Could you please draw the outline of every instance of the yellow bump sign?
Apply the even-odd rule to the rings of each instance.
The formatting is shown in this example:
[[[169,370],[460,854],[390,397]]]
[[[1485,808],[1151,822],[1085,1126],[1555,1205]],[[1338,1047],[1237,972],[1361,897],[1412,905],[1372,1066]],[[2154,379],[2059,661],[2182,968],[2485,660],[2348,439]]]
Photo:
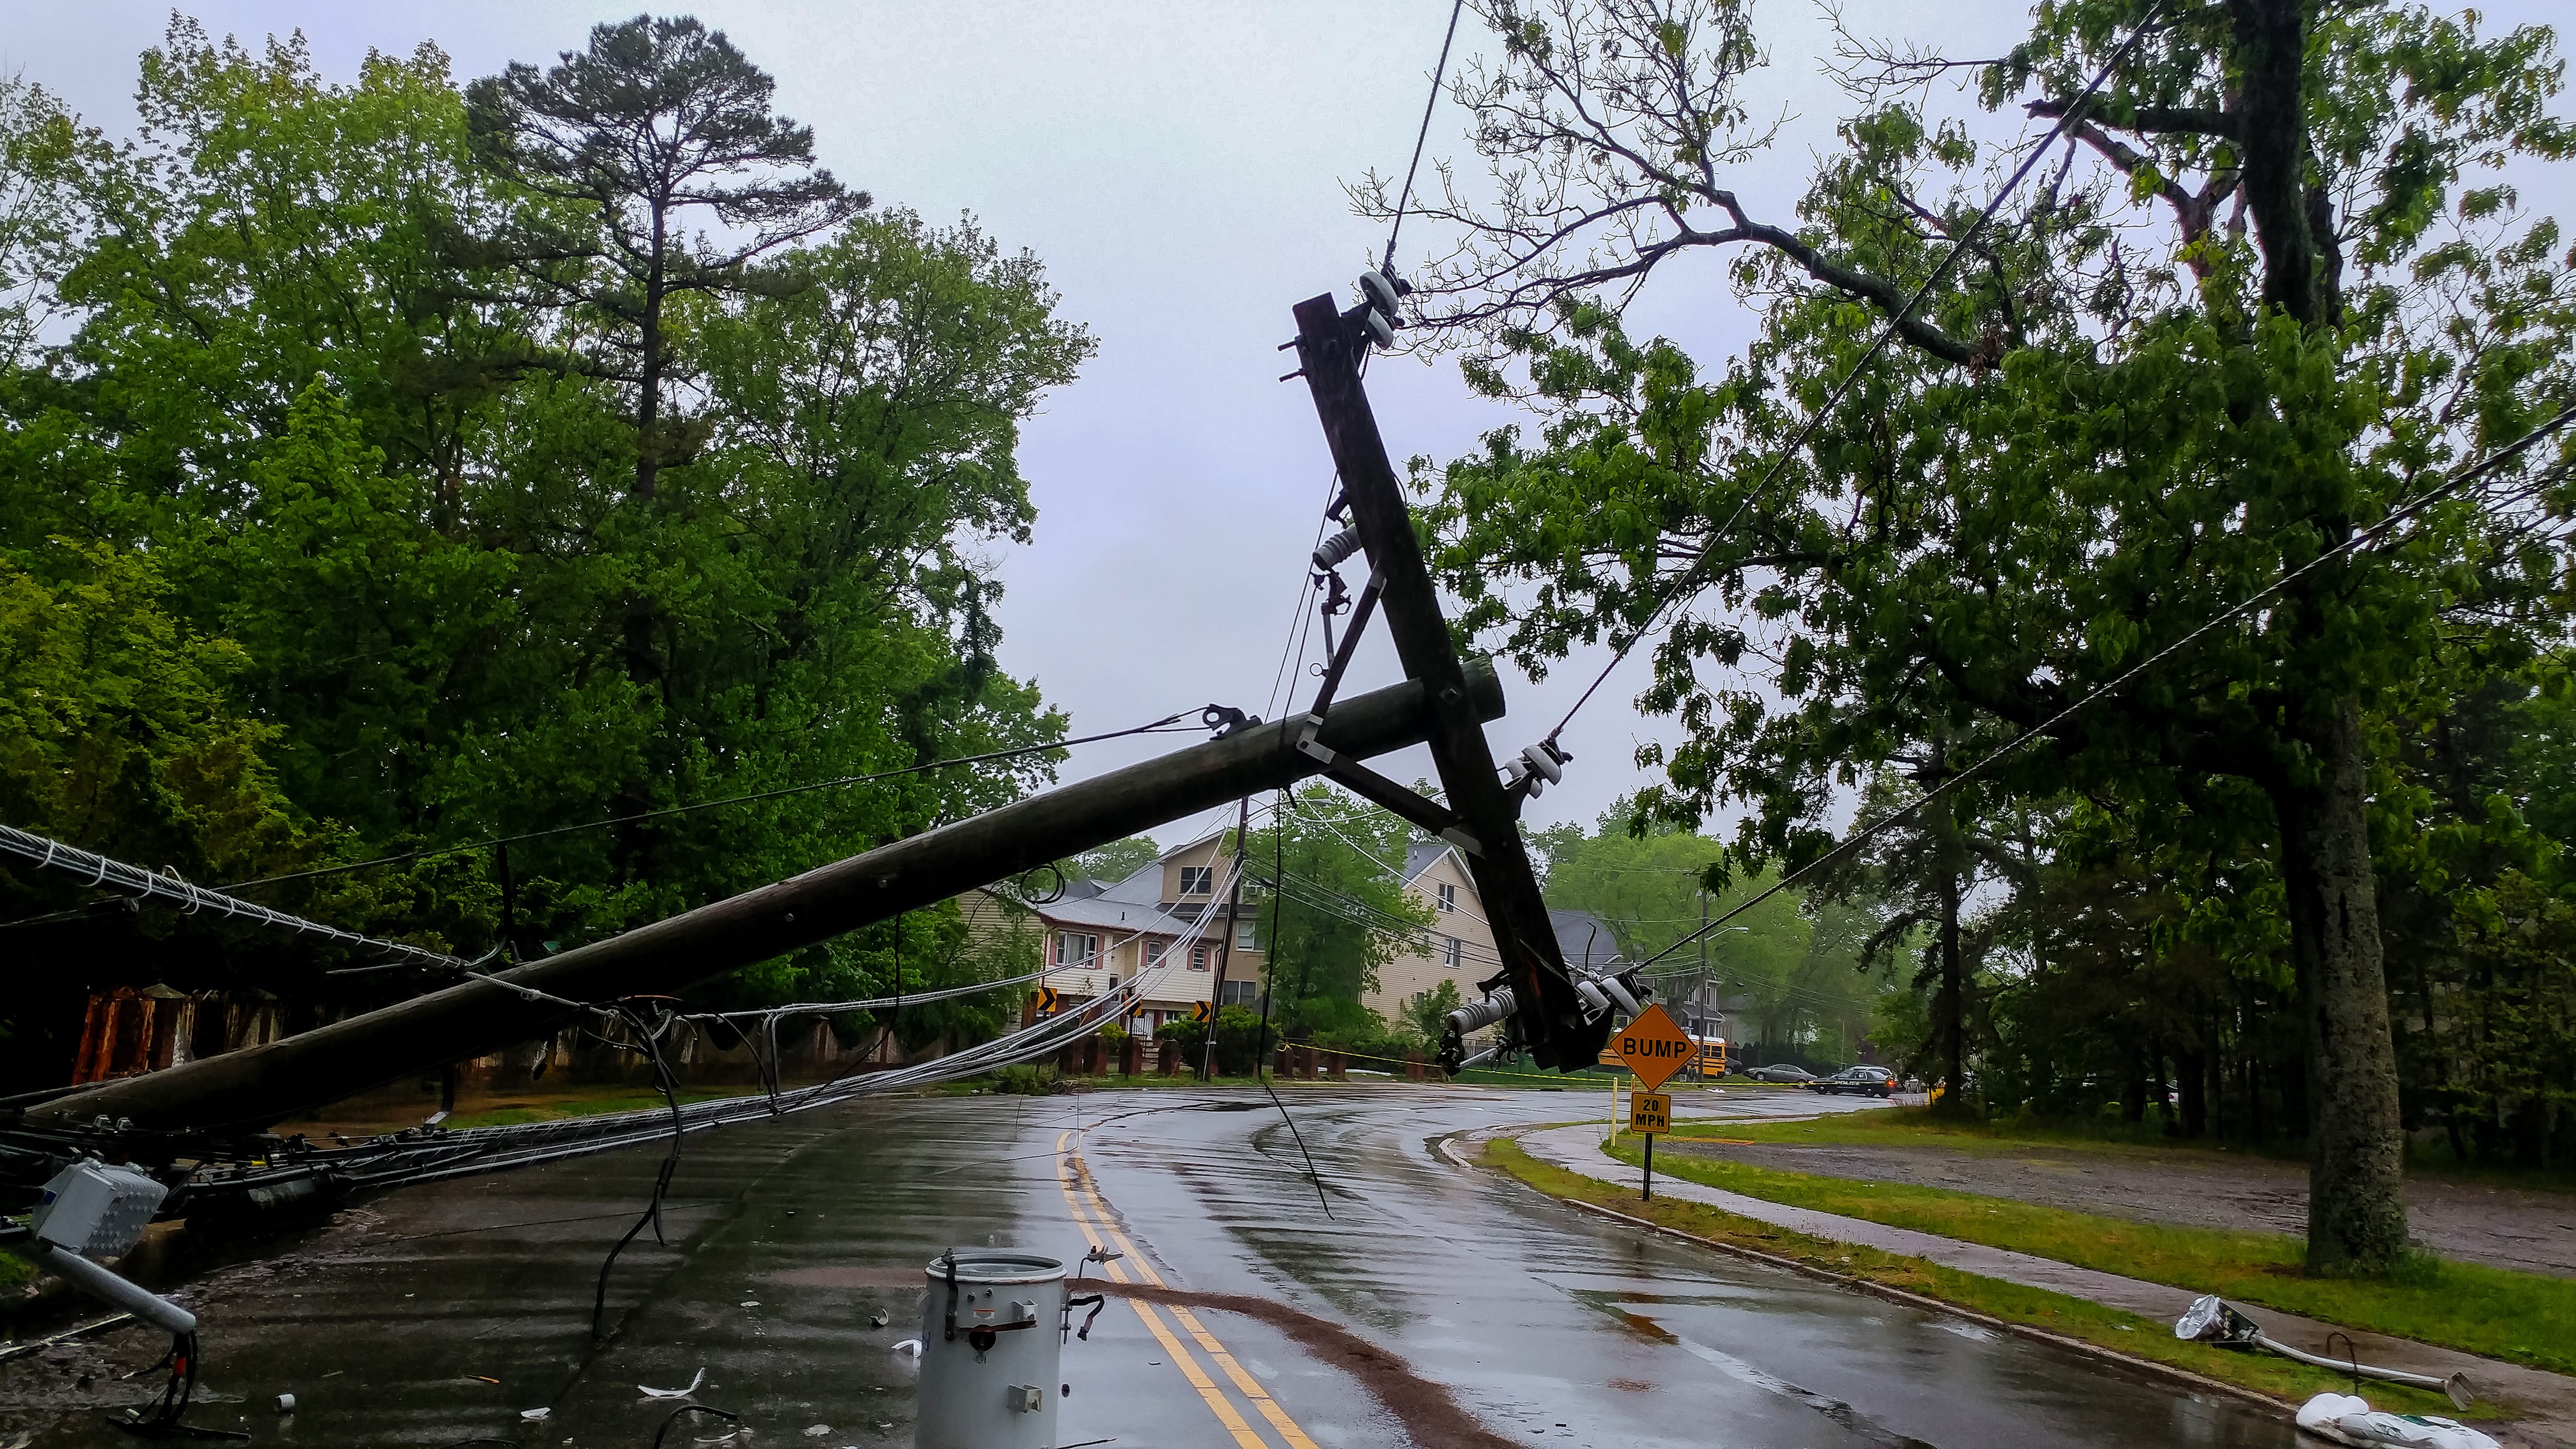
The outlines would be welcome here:
[[[1671,1100],[1669,1094],[1653,1092],[1635,1092],[1630,1095],[1631,1118],[1630,1131],[1648,1135],[1669,1133],[1671,1120],[1670,1113]]]
[[[1692,1038],[1683,1032],[1659,1003],[1650,1005],[1620,1033],[1615,1043],[1621,1065],[1636,1076],[1646,1092],[1654,1092],[1692,1059],[1696,1046]]]

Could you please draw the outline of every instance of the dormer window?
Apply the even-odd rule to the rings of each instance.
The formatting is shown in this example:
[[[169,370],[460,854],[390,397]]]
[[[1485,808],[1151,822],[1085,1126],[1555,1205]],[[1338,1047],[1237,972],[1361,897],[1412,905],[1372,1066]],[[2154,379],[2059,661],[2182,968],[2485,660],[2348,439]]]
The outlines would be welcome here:
[[[1212,895],[1212,866],[1182,866],[1179,870],[1180,883],[1179,892],[1181,897],[1206,896]]]

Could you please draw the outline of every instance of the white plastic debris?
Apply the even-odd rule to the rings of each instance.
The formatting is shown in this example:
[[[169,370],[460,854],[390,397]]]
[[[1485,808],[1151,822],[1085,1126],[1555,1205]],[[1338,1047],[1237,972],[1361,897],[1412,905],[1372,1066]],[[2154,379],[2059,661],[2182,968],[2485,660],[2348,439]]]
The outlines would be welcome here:
[[[909,1339],[893,1344],[891,1351],[908,1354],[917,1358],[922,1353],[923,1345],[921,1339]]]
[[[280,1414],[286,1414],[291,1413],[295,1410],[297,1401],[295,1395],[291,1393],[283,1393],[277,1396],[276,1411]]]
[[[891,1319],[887,1313],[880,1311],[873,1315],[871,1322],[872,1327],[885,1327]]]
[[[2361,1449],[2383,1449],[2500,1449],[2495,1439],[2448,1418],[2375,1411],[2359,1396],[2327,1392],[2316,1395],[2295,1416],[2298,1426],[2333,1442]]]
[[[816,1424],[807,1427],[803,1432],[806,1437],[813,1438],[820,1438],[826,1436],[830,1433],[830,1426],[826,1424]]]
[[[681,1398],[689,1396],[702,1386],[706,1370],[702,1365],[697,1371],[691,1382],[686,1387],[669,1389],[638,1385],[639,1391],[646,1396],[653,1398]]]
[[[523,1421],[532,1422],[542,1421],[550,1416],[551,1411],[550,1407],[541,1407],[521,1411],[521,1417]]]

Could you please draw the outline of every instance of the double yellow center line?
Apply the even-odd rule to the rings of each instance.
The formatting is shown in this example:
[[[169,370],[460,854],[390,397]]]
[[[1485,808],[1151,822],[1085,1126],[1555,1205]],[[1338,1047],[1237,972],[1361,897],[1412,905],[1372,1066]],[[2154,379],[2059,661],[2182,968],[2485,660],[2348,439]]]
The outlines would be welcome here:
[[[1071,1143],[1077,1133],[1069,1129],[1059,1135],[1056,1146],[1058,1183],[1072,1216],[1093,1249],[1109,1248],[1126,1256],[1103,1264],[1113,1282],[1132,1282],[1126,1267],[1132,1263],[1137,1280],[1156,1288],[1168,1286],[1119,1229]],[[1271,1449],[1157,1312],[1155,1306],[1139,1298],[1125,1299],[1241,1449]],[[1165,1305],[1174,1319],[1290,1449],[1318,1449],[1312,1440],[1186,1307]]]

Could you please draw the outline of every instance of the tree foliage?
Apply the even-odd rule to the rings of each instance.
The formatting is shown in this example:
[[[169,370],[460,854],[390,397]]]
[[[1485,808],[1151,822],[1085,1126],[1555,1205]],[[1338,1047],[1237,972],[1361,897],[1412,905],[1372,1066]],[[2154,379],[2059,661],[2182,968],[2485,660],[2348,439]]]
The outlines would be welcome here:
[[[2381,1267],[2404,1253],[2400,1095],[2374,869],[2380,846],[2416,827],[2384,809],[2390,722],[2435,712],[2564,644],[2565,438],[2361,550],[2336,552],[2436,486],[2448,466],[2512,439],[2571,397],[2566,324],[2576,278],[2554,222],[2521,216],[2495,165],[2566,157],[2576,134],[2547,111],[2560,75],[2547,30],[2480,35],[2475,21],[2387,3],[2329,11],[2291,0],[2168,5],[2138,45],[2113,57],[2147,7],[2124,0],[2041,6],[2025,44],[1974,71],[1980,105],[2067,123],[2055,149],[1973,238],[1975,218],[2020,151],[1987,149],[1940,100],[1945,57],[1848,38],[1850,106],[1792,221],[1754,217],[1730,188],[1730,169],[1763,145],[1740,94],[1757,53],[1747,10],[1729,0],[1496,0],[1496,69],[1462,83],[1498,199],[1447,203],[1457,250],[1425,274],[1432,334],[1481,345],[1469,377],[1541,409],[1538,438],[1508,429],[1434,477],[1440,567],[1479,628],[1539,668],[1578,641],[1662,632],[1642,704],[1682,723],[1656,809],[1683,823],[1734,806],[1740,860],[1801,865],[1827,850],[1837,798],[1927,740],[2033,736],[1986,778],[1993,803],[2076,801],[2151,865],[2172,854],[2268,871],[2313,1080],[2311,1262]],[[1761,334],[1712,376],[1671,342],[1630,338],[1619,305],[1656,270],[1724,247]],[[2266,606],[2204,635],[2200,626],[2296,571]],[[2189,637],[2189,649],[2132,682],[2126,673]]]
[[[769,78],[694,20],[604,27],[552,72],[519,67],[463,93],[437,48],[369,57],[350,80],[323,77],[299,36],[248,48],[178,18],[141,63],[136,136],[112,146],[31,85],[0,89],[0,572],[12,659],[0,746],[10,820],[367,931],[470,952],[496,945],[506,909],[521,957],[588,941],[1009,800],[1052,771],[1049,755],[669,816],[676,807],[1062,737],[1035,684],[1000,671],[987,543],[1027,539],[1035,515],[1015,460],[1019,423],[1091,354],[1030,255],[1006,251],[969,217],[945,226],[853,196],[811,166],[811,134],[769,110]],[[264,987],[324,1006],[373,988],[322,979],[327,954],[174,921],[85,911],[12,936],[80,981]],[[925,911],[739,974],[717,997],[825,999],[956,980],[981,970],[951,911]],[[80,901],[59,879],[0,871],[0,895],[22,915]],[[905,1032],[984,1033],[999,1020],[973,1000],[907,1015]],[[669,142],[672,155],[607,157],[611,137]],[[686,406],[645,408],[647,361]],[[508,875],[485,839],[570,827],[509,846]],[[701,214],[726,229],[719,244],[682,225]]]

